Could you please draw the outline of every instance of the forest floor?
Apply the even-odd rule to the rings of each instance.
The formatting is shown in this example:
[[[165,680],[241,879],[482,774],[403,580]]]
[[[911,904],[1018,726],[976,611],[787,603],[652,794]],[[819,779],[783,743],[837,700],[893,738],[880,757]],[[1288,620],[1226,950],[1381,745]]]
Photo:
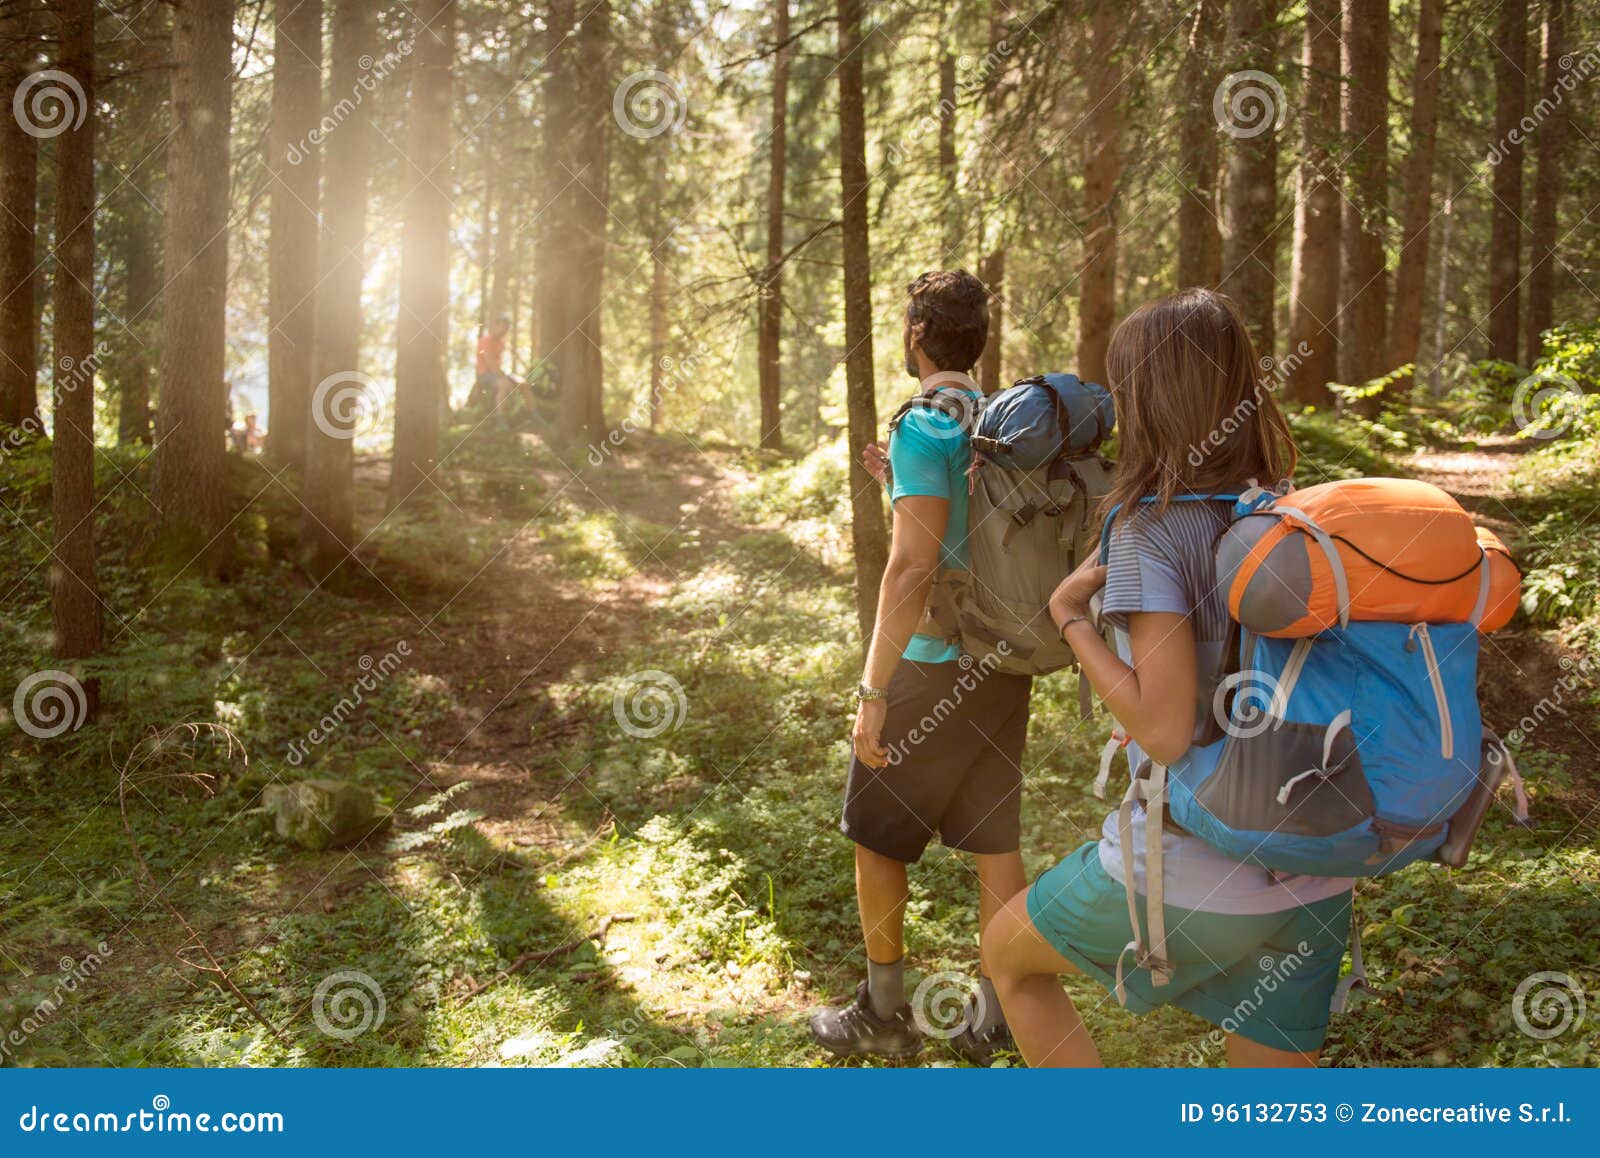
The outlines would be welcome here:
[[[0,1027],[25,1031],[7,1059],[28,1064],[816,1065],[829,1061],[805,1036],[808,1009],[849,995],[862,969],[848,841],[836,831],[857,662],[839,447],[796,460],[637,434],[613,452],[563,462],[530,435],[480,432],[447,455],[426,508],[380,522],[382,462],[360,464],[358,524],[373,527],[346,579],[320,589],[288,562],[278,528],[294,525],[287,493],[260,468],[244,469],[239,571],[230,585],[160,584],[112,552],[107,589],[116,658],[105,667],[106,719],[76,735],[34,745],[7,733],[0,863]],[[1593,1064],[1600,1052],[1600,1024],[1538,1039],[1516,1029],[1513,993],[1534,972],[1567,971],[1595,991],[1593,930],[1600,925],[1600,768],[1593,686],[1584,681],[1530,731],[1519,754],[1537,822],[1525,830],[1496,810],[1466,873],[1422,865],[1357,890],[1373,989],[1333,1024],[1331,1064]],[[1024,855],[1030,877],[1096,833],[1106,806],[1087,792],[1106,719],[1079,720],[1071,675],[1038,681],[1025,768]],[[331,775],[365,783],[395,810],[395,830],[349,849],[301,852],[271,837],[255,804],[264,782]],[[975,877],[967,860],[935,846],[915,871],[907,917],[913,988],[976,973]],[[251,762],[177,745],[154,763],[200,761],[219,777],[213,797],[156,784],[131,801],[128,821],[159,883],[137,880],[116,800],[116,773],[146,727],[199,719],[227,724],[247,747]],[[1110,1063],[1132,1065],[1220,1064],[1205,1023],[1172,1008],[1135,1019],[1089,981],[1066,982]],[[1515,626],[1484,648],[1486,715],[1503,732],[1569,681],[1570,636]],[[1530,523],[1500,484],[1515,452],[1489,441],[1472,451],[1425,451],[1401,465],[1454,491],[1514,541]],[[13,527],[4,543],[24,553],[2,573],[8,609],[42,597],[41,550]],[[0,639],[7,669],[38,668],[47,617],[30,609]],[[389,674],[315,744],[305,739],[382,656],[400,658]],[[117,460],[103,485],[120,491],[110,521],[140,516],[139,462]],[[3,496],[17,524],[38,529],[47,515],[23,485]],[[935,1038],[920,1063],[960,1064]],[[190,967],[210,952],[226,978]],[[62,970],[81,976],[61,1001]]]

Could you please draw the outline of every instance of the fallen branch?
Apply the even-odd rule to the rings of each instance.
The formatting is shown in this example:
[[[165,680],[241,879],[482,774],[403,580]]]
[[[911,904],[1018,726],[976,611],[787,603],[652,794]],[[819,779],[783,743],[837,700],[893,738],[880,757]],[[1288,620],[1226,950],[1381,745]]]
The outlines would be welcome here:
[[[606,915],[596,930],[572,941],[550,949],[529,951],[520,955],[504,970],[498,972],[483,984],[476,981],[469,975],[464,979],[467,984],[465,999],[472,999],[531,964],[543,963],[573,952],[591,942],[602,948],[612,924],[635,921],[637,914],[624,913]]]

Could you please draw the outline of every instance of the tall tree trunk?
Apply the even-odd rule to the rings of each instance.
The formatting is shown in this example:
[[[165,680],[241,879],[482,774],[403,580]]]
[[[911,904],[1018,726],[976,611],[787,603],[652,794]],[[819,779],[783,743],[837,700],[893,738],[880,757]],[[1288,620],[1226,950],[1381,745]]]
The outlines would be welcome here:
[[[478,267],[478,314],[477,323],[480,334],[488,329],[494,317],[491,304],[491,289],[494,260],[494,231],[495,159],[492,149],[492,135],[486,134],[480,143],[480,156],[483,167],[483,178],[480,207],[477,263]]]
[[[786,141],[788,90],[790,17],[789,0],[774,0],[773,40],[778,47],[773,63],[770,157],[767,208],[766,269],[763,277],[759,308],[759,348],[760,444],[763,448],[782,449],[781,412],[781,337],[785,199]]]
[[[870,639],[876,618],[878,595],[888,549],[880,487],[862,465],[861,454],[877,433],[872,333],[868,185],[863,79],[862,0],[838,0],[839,137],[842,213],[843,283],[850,486],[852,494],[852,542],[856,568],[856,602],[863,639]]]
[[[1554,322],[1554,275],[1562,153],[1567,130],[1564,94],[1560,91],[1561,61],[1566,51],[1565,0],[1545,0],[1541,50],[1542,86],[1541,107],[1546,108],[1545,119],[1539,130],[1529,257],[1528,298],[1525,342],[1526,364],[1533,366],[1542,354],[1542,335]]]
[[[1416,62],[1412,88],[1411,151],[1405,165],[1402,245],[1394,285],[1394,303],[1390,325],[1387,367],[1396,367],[1417,361],[1421,338],[1423,305],[1426,289],[1437,128],[1443,15],[1443,0],[1419,0]]]
[[[604,436],[600,318],[608,212],[607,128],[612,119],[612,94],[607,80],[610,34],[610,5],[605,1],[584,10],[581,25],[573,29],[578,14],[571,0],[554,0],[551,6],[549,73],[545,88],[546,122],[545,169],[554,186],[544,216],[545,260],[541,262],[541,340],[560,394],[559,436],[569,444]]]
[[[456,9],[454,0],[418,0],[412,6],[416,23],[405,163],[402,180],[406,188],[400,270],[400,299],[396,330],[397,343],[393,463],[389,482],[388,505],[392,511],[418,490],[432,491],[427,479],[437,463],[441,410],[447,391],[446,370],[452,176],[450,170],[451,83]]]
[[[372,132],[370,106],[364,102],[353,107],[333,135],[326,166],[326,199],[322,226],[314,372],[318,380],[312,400],[312,419],[308,431],[300,543],[310,571],[319,579],[333,572],[346,558],[354,543],[353,465],[357,418],[380,410],[372,382],[356,375],[361,362],[362,286]],[[331,92],[355,92],[363,74],[360,61],[377,53],[376,15],[367,0],[335,0],[330,65]]]
[[[1327,384],[1337,377],[1337,323],[1339,284],[1340,189],[1335,159],[1340,129],[1340,0],[1307,0],[1302,55],[1304,81],[1301,118],[1302,161],[1298,173],[1290,301],[1289,370],[1285,383],[1286,395],[1295,401],[1326,405],[1333,399]]]
[[[604,413],[604,365],[602,331],[605,268],[610,217],[609,130],[614,122],[613,90],[610,78],[612,0],[600,0],[584,11],[578,37],[581,113],[574,150],[587,192],[577,200],[578,224],[579,318],[577,340],[572,346],[578,356],[582,425],[578,433],[592,441],[604,439],[606,424]]]
[[[151,377],[148,350],[142,336],[152,333],[151,315],[160,292],[154,215],[140,197],[132,198],[126,205],[123,244],[126,273],[126,325],[135,333],[136,348],[131,351],[121,370],[118,406],[118,442],[124,445],[149,444],[151,419],[150,402]]]
[[[1221,288],[1236,300],[1260,357],[1273,355],[1275,348],[1275,303],[1277,243],[1277,119],[1284,114],[1280,91],[1257,79],[1241,78],[1227,91],[1228,108],[1222,128],[1229,139],[1226,153],[1228,170]],[[1273,74],[1277,64],[1276,27],[1278,0],[1232,0],[1229,16],[1228,63],[1234,72]]]
[[[1219,81],[1218,56],[1225,26],[1225,0],[1200,0],[1195,9],[1179,81],[1185,105],[1180,131],[1178,166],[1179,187],[1177,280],[1180,287],[1217,285],[1221,278],[1221,242],[1217,206],[1218,134],[1213,109],[1213,95]]]
[[[64,660],[79,660],[96,654],[102,646],[102,617],[97,585],[94,528],[94,386],[97,357],[94,342],[94,132],[94,34],[95,0],[57,0],[61,37],[60,68],[80,90],[85,116],[56,139],[55,254],[58,275],[54,279],[52,491],[53,529],[51,580],[55,655]],[[98,680],[81,680],[90,715],[98,705]]]
[[[1385,371],[1386,285],[1384,238],[1387,212],[1388,8],[1389,0],[1344,0],[1342,15],[1343,70],[1346,80],[1342,98],[1341,119],[1349,185],[1341,221],[1341,305],[1339,317],[1339,380],[1357,386],[1381,375]],[[1365,408],[1376,409],[1376,398]]]
[[[980,387],[986,395],[1001,389],[1003,367],[1002,363],[1005,311],[1004,303],[1005,249],[1003,245],[997,245],[980,259],[978,275],[988,292],[989,320],[987,342],[980,358],[979,371]]]
[[[1120,147],[1122,67],[1118,34],[1123,18],[1111,5],[1096,5],[1091,18],[1083,71],[1089,107],[1084,145],[1084,265],[1080,281],[1077,371],[1088,380],[1106,383],[1106,352],[1116,314],[1117,231],[1115,198],[1122,168]]]
[[[271,95],[268,334],[268,452],[281,463],[299,470],[304,467],[312,381],[317,261],[320,150],[310,139],[321,117],[322,75],[322,0],[275,0],[274,64]]]
[[[0,295],[0,422],[1,426],[38,428],[37,401],[37,324],[34,269],[37,178],[37,138],[23,128],[22,120],[7,109],[0,117]],[[3,92],[13,93],[35,66],[36,34],[31,5],[18,3],[0,11],[0,81],[4,82]]]
[[[659,428],[663,419],[663,410],[666,388],[666,352],[669,330],[668,301],[670,290],[664,247],[665,221],[659,210],[653,215],[653,247],[651,257],[650,312],[651,388],[648,410],[649,428],[653,431]]]
[[[565,406],[567,385],[560,377],[562,365],[558,357],[567,340],[571,326],[570,281],[572,274],[571,199],[578,190],[569,171],[568,154],[575,111],[574,87],[576,75],[573,28],[576,18],[575,0],[551,0],[546,30],[545,75],[541,90],[543,121],[540,173],[542,204],[536,221],[539,277],[534,289],[539,335],[537,350]]]
[[[1432,356],[1433,367],[1429,385],[1436,394],[1442,390],[1442,362],[1445,349],[1450,280],[1450,261],[1453,220],[1453,198],[1447,194],[1442,211],[1443,217],[1435,299],[1434,338]]]
[[[959,196],[959,172],[956,142],[957,84],[957,59],[951,48],[955,35],[953,21],[947,18],[943,32],[944,42],[939,56],[938,163],[941,192],[944,202],[944,226],[941,265],[960,266],[965,231]]]
[[[1527,23],[1527,0],[1499,0],[1494,64],[1495,90],[1494,142],[1490,154],[1493,171],[1489,266],[1488,357],[1516,363],[1519,345],[1524,144],[1518,126],[1524,114],[1526,99]]]
[[[154,496],[171,546],[187,564],[194,549],[204,550],[203,566],[214,571],[224,565],[230,550],[223,532],[227,505],[225,445],[228,399],[225,362],[233,5],[209,0],[182,0],[174,4],[172,100],[172,133],[168,147],[168,163],[160,387],[154,460]]]
[[[1006,257],[1005,248],[1005,206],[1003,201],[995,211],[992,239],[984,237],[980,222],[980,245],[989,244],[980,257],[978,275],[989,292],[989,316],[988,339],[979,362],[979,382],[986,395],[1001,389],[1003,369],[1004,325],[1005,320],[1004,291]],[[983,139],[993,144],[999,132],[1001,92],[1001,67],[988,68],[985,78]],[[1001,60],[1001,47],[1006,37],[1008,11],[1003,0],[990,0],[988,25],[990,60]]]

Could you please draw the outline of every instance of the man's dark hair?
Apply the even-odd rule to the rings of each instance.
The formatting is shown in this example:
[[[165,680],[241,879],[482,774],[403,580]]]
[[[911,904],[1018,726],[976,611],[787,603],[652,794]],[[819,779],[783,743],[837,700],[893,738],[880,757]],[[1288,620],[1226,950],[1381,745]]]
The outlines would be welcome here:
[[[938,370],[966,372],[978,362],[986,343],[988,327],[987,290],[977,278],[963,269],[927,272],[916,278],[908,287],[907,319],[909,340],[917,345]]]

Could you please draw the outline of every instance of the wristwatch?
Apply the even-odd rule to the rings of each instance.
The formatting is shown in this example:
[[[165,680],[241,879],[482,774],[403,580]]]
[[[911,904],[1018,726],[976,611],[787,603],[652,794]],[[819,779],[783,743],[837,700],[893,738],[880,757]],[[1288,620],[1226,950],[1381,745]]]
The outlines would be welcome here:
[[[862,682],[858,684],[855,690],[855,697],[860,701],[886,699],[889,694],[887,689],[874,688]]]

